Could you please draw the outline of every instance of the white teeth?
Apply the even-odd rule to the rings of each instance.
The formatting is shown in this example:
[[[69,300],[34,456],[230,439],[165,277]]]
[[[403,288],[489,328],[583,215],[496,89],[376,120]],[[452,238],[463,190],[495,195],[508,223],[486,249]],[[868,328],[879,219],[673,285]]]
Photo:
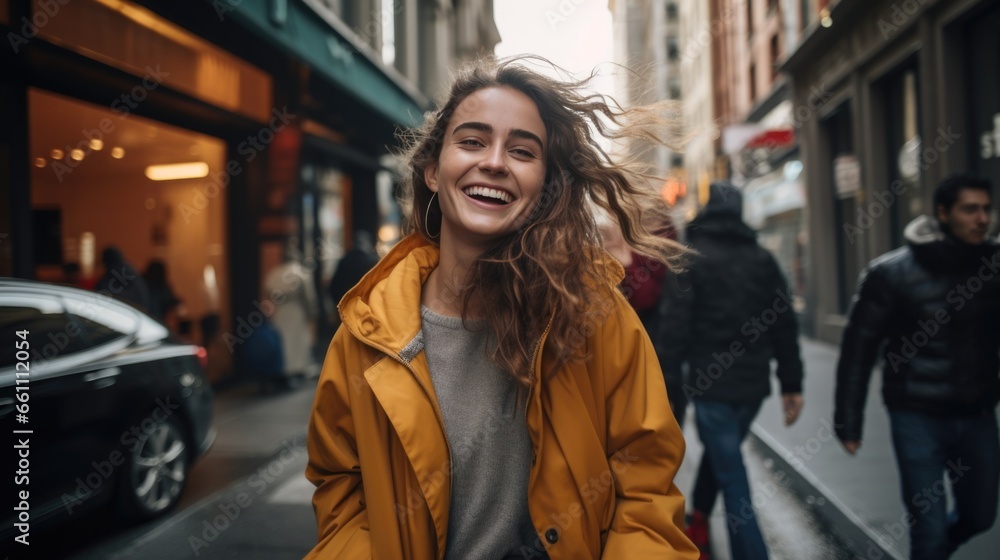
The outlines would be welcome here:
[[[506,203],[512,202],[512,196],[502,190],[487,187],[477,186],[468,187],[464,192],[470,196],[477,195],[496,199]]]

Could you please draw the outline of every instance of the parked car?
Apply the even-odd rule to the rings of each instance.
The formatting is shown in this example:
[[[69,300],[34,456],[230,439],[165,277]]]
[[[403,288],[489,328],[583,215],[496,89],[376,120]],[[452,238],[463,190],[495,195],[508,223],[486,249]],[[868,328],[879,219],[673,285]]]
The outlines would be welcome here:
[[[0,419],[5,433],[14,435],[14,455],[4,464],[15,466],[15,472],[6,475],[14,485],[15,508],[6,507],[1,515],[0,542],[9,543],[26,530],[34,530],[109,503],[127,519],[149,519],[165,513],[178,503],[193,462],[207,451],[215,437],[211,424],[213,396],[204,373],[205,348],[171,341],[166,327],[129,305],[99,293],[31,281],[0,278]]]

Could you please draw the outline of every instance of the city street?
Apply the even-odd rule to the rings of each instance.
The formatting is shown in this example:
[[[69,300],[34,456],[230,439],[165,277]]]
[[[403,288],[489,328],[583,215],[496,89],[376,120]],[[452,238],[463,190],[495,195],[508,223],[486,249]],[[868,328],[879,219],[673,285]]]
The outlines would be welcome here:
[[[710,560],[732,560],[728,536],[755,512],[768,555],[753,527],[737,537],[737,555],[780,560],[906,560],[913,555],[955,560],[1000,559],[995,422],[1000,398],[1000,0],[608,0],[0,0],[0,121],[0,343],[0,420],[12,439],[0,557],[86,560],[299,559],[318,543],[311,484],[306,480],[308,422],[325,353],[353,388],[324,392],[315,449],[332,470],[365,464],[364,484],[336,489],[319,508],[325,533],[331,510],[382,537],[381,560],[420,556],[446,538],[451,557],[502,556],[509,543],[538,536],[560,556],[630,560],[678,535],[655,529],[665,507],[629,494],[663,493],[668,477],[642,468],[622,476],[606,448],[656,458],[653,416],[671,412],[642,369],[654,361],[694,372],[686,382],[732,510],[719,495],[709,517]],[[683,420],[686,454],[673,482],[690,498],[703,451],[691,403]],[[616,266],[621,294],[634,312],[605,323],[604,279]],[[331,534],[324,556],[366,555],[366,531]],[[520,504],[529,463],[534,534]],[[749,430],[741,449],[751,493],[741,486],[737,434]],[[343,516],[341,490],[365,500]],[[493,417],[522,410],[529,427]],[[524,381],[534,409],[519,409]],[[617,538],[601,531],[614,512]],[[616,481],[626,500],[606,500]],[[579,351],[589,356],[583,365],[565,359]]]
[[[132,528],[120,529],[108,515],[93,515],[37,537],[31,558],[113,559],[250,558],[300,559],[317,539],[310,501],[312,487],[302,476],[306,464],[305,433],[316,380],[294,389],[264,393],[250,383],[217,394],[215,425],[219,435],[214,448],[193,468],[189,485],[177,511],[162,519]],[[865,447],[857,457],[848,457],[825,428],[832,417],[832,385],[837,349],[824,343],[803,339],[803,352],[807,373],[805,408],[799,422],[788,429],[781,425],[779,402],[772,396],[764,404],[744,448],[758,518],[773,560],[906,559],[909,545],[901,527],[902,505],[898,495],[898,478],[887,434],[888,422],[879,398],[870,398]],[[694,426],[693,410],[689,407],[686,422],[687,455],[676,482],[683,492],[690,493],[701,449]],[[1000,545],[1000,528],[996,527],[971,542],[954,557],[958,560],[985,558]],[[713,560],[729,560],[725,515],[720,498],[711,519]]]

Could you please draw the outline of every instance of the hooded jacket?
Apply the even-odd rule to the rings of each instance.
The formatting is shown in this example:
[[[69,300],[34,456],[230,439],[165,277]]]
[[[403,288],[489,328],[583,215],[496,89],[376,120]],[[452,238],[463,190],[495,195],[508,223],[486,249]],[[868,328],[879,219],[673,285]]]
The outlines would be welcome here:
[[[689,363],[689,375],[682,388],[688,398],[718,400],[730,402],[759,402],[770,394],[771,359],[775,359],[782,393],[801,393],[803,370],[798,342],[798,328],[786,281],[774,257],[756,242],[756,233],[740,219],[738,209],[708,205],[688,226],[687,243],[699,253],[691,261],[688,271],[678,277],[678,287],[665,297],[661,306],[662,325],[657,340],[667,371],[679,371],[683,362]]]
[[[860,440],[870,376],[881,344],[885,340],[882,395],[888,408],[910,410],[937,415],[971,415],[995,407],[1000,399],[1000,358],[1000,255],[994,241],[977,246],[965,244],[942,232],[935,218],[921,216],[904,228],[905,246],[874,259],[859,276],[857,292],[852,301],[848,324],[843,335],[837,374],[835,421],[838,436],[845,441]]]
[[[419,309],[422,284],[438,262],[438,249],[419,236],[410,236],[397,245],[342,301],[339,308],[343,323],[331,343],[319,382],[309,428],[307,478],[317,486],[313,500],[320,540],[307,558],[326,559],[426,560],[443,558],[448,531],[450,450],[423,350]],[[582,328],[580,339],[588,358],[562,362],[545,343],[545,333],[535,344],[535,382],[527,396],[526,420],[533,447],[529,487],[529,510],[544,550],[526,550],[523,557],[574,560],[589,558],[642,558],[697,559],[698,552],[683,533],[684,499],[672,481],[683,458],[684,440],[671,413],[656,356],[642,326],[624,297],[618,293]]]

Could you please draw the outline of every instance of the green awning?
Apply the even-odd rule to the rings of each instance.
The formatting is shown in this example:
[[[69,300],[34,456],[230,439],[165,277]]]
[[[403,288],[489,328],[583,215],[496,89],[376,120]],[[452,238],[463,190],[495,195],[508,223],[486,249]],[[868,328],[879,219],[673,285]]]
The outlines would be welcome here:
[[[417,100],[356,47],[352,40],[345,37],[303,0],[247,0],[237,1],[217,0],[212,3],[223,20],[233,18],[288,53],[310,65],[313,69],[391,122],[406,127],[417,126],[422,120],[423,110]]]

